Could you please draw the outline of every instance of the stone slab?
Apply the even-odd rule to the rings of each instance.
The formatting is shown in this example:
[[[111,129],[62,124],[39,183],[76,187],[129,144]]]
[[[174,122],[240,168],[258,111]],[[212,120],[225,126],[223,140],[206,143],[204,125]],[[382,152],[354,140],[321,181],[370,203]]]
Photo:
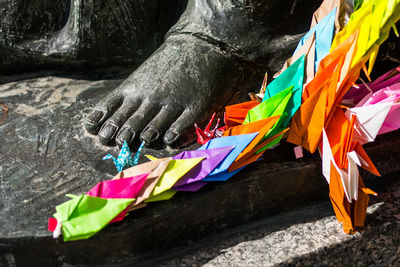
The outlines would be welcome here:
[[[353,235],[347,235],[343,232],[342,227],[335,217],[331,204],[328,200],[301,208],[292,210],[239,226],[208,238],[187,247],[174,250],[160,257],[141,262],[138,266],[265,266],[399,266],[400,259],[400,171],[376,181],[372,187],[379,195],[371,198],[370,204],[367,210],[366,223],[364,230]]]
[[[5,262],[20,265],[65,264],[119,264],[125,262],[138,262],[176,247],[183,246],[235,226],[327,197],[327,187],[321,175],[319,156],[306,154],[303,159],[295,160],[292,144],[284,144],[265,154],[264,160],[250,166],[226,183],[211,183],[197,193],[179,193],[172,200],[153,204],[145,208],[131,213],[123,222],[113,224],[88,240],[64,243],[61,239],[53,240],[47,229],[47,219],[54,211],[55,206],[65,201],[65,193],[83,194],[99,181],[111,178],[116,172],[112,162],[100,160],[107,153],[117,154],[119,149],[101,146],[93,136],[87,135],[82,126],[81,120],[100,98],[117,86],[122,80],[87,80],[50,76],[0,84],[0,101],[10,109],[7,119],[0,127],[0,252]],[[368,146],[367,151],[382,173],[386,174],[400,169],[398,131],[381,137],[372,145]],[[144,152],[157,156],[173,155],[177,150],[148,150]]]

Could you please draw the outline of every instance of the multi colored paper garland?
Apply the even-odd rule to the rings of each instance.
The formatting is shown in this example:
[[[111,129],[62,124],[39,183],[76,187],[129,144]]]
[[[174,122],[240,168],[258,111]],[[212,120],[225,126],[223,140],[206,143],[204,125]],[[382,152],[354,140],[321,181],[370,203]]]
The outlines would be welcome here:
[[[344,1],[336,0],[330,1],[326,0],[314,14],[311,29],[301,40],[292,58],[287,61],[279,75],[268,86],[265,79],[260,94],[252,94],[252,101],[226,107],[224,119],[226,125],[221,127],[219,123],[210,131],[214,116],[204,131],[197,127],[198,140],[203,146],[195,151],[186,151],[171,158],[157,159],[137,165],[143,142],[133,159],[126,142],[117,158],[107,155],[104,159],[112,158],[119,172],[113,180],[100,182],[84,196],[72,196],[71,200],[56,207],[56,212],[49,222],[49,228],[56,237],[62,232],[65,241],[89,238],[109,223],[123,219],[128,212],[144,206],[150,202],[170,199],[178,191],[197,191],[210,181],[226,181],[249,164],[259,159],[264,152],[287,137],[287,141],[297,145],[298,155],[300,146],[313,153],[318,149],[321,153],[323,174],[329,184],[331,201],[338,220],[343,223],[344,232],[350,234],[363,227],[370,194],[375,194],[372,190],[365,188],[357,167],[361,167],[376,175],[380,175],[361,145],[374,141],[377,135],[400,129],[400,84],[400,67],[390,71],[373,82],[355,85],[362,68],[369,78],[379,47],[387,37],[391,28],[397,33],[395,24],[400,18],[400,0],[375,0],[357,1],[346,27],[344,19],[351,11]]]

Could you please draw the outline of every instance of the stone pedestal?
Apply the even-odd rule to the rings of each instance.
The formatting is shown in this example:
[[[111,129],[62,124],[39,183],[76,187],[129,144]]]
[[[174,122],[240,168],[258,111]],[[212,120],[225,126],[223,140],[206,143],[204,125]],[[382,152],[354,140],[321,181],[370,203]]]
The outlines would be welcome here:
[[[109,153],[118,154],[119,149],[100,146],[95,138],[86,134],[80,121],[99,99],[118,85],[121,80],[108,80],[92,81],[51,76],[7,83],[0,86],[0,101],[9,108],[8,118],[0,127],[0,264],[46,265],[75,264],[96,264],[133,262],[154,256],[173,248],[186,245],[226,229],[282,211],[298,207],[317,200],[328,199],[328,187],[321,173],[321,161],[318,154],[306,154],[304,158],[296,160],[292,145],[285,143],[266,153],[263,160],[249,166],[226,183],[211,183],[197,193],[179,193],[169,201],[154,203],[143,209],[132,212],[123,222],[112,224],[98,234],[87,240],[64,243],[61,239],[54,241],[47,229],[47,219],[55,212],[54,207],[66,200],[65,193],[83,194],[99,181],[110,178],[117,172],[111,161],[101,161],[102,156]],[[380,136],[374,144],[366,146],[367,151],[381,173],[387,174],[400,169],[399,154],[400,139],[397,132]],[[171,150],[148,150],[144,152],[157,156],[170,155],[179,152]],[[366,180],[377,179],[361,173]]]

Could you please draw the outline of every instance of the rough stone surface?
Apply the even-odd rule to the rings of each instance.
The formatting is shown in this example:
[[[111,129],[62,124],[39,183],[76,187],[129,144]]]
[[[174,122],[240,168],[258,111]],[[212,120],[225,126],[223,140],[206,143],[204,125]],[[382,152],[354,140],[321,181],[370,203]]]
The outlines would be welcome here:
[[[399,172],[388,177],[384,177],[376,189],[379,193],[378,197],[373,197],[367,212],[365,231],[354,235],[347,235],[343,233],[341,225],[336,220],[330,203],[326,202],[275,216],[239,227],[235,229],[205,240],[198,244],[169,255],[170,259],[159,259],[149,262],[144,262],[143,265],[156,263],[162,266],[316,266],[398,266],[400,262],[400,191]]]
[[[53,206],[66,199],[62,196],[68,192],[76,194],[80,194],[98,182],[104,179],[112,178],[116,171],[111,160],[103,162],[102,157],[108,153],[118,154],[118,149],[114,147],[102,147],[97,140],[86,134],[81,125],[81,120],[87,109],[105,93],[116,87],[122,81],[114,80],[91,81],[57,77],[40,78],[8,83],[0,86],[0,102],[6,105],[9,109],[6,121],[0,127],[1,142],[0,147],[1,169],[1,214],[0,218],[2,226],[0,232],[3,237],[23,237],[29,235],[48,236],[46,227],[41,216],[47,216],[51,214]],[[151,152],[156,154],[160,152]]]
[[[55,206],[65,201],[65,193],[83,194],[100,180],[111,178],[116,172],[112,162],[100,160],[107,153],[117,154],[118,149],[100,146],[96,139],[86,134],[81,125],[81,119],[98,100],[119,84],[121,80],[108,80],[92,81],[52,76],[29,79],[0,85],[0,101],[10,109],[5,122],[0,127],[0,252],[3,262],[10,265],[77,264],[94,264],[103,263],[112,264],[135,263],[166,252],[175,247],[185,246],[226,229],[285,210],[291,209],[319,199],[326,199],[327,187],[320,173],[320,158],[316,155],[307,155],[303,159],[295,160],[292,145],[284,144],[265,154],[264,160],[254,164],[226,183],[213,183],[196,193],[179,193],[172,200],[153,204],[144,209],[133,212],[122,222],[111,225],[89,240],[65,243],[60,240],[53,240],[46,228],[47,219],[54,211]],[[396,132],[382,137],[367,149],[380,171],[384,174],[400,169],[398,145],[400,141]],[[178,151],[168,150],[151,150],[144,151],[155,156],[164,156]]]

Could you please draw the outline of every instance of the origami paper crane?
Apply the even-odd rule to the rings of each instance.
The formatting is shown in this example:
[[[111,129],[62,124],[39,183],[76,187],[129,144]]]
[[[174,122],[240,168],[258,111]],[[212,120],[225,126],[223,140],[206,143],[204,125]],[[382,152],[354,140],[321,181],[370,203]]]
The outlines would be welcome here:
[[[96,197],[107,198],[114,198],[112,199],[121,198],[132,199],[136,198],[138,194],[142,188],[147,178],[148,174],[142,174],[137,176],[121,179],[108,180],[100,182],[90,190],[85,195]],[[128,208],[123,211],[109,223],[120,221],[127,215]]]
[[[357,104],[355,108],[373,109],[375,105],[381,104],[377,107],[380,107],[385,104],[391,106],[380,129],[378,134],[381,134],[396,130],[400,128],[400,120],[398,119],[400,114],[400,82],[392,85],[388,86],[377,91],[370,95],[368,95]]]
[[[133,199],[106,199],[83,195],[79,196],[69,195],[72,199],[57,206],[56,207],[56,213],[53,215],[62,231],[64,241],[69,241],[89,238],[106,226],[109,222],[124,210],[135,200]],[[59,231],[60,229],[55,229],[55,231]]]
[[[259,152],[257,156],[252,157],[250,156],[258,151],[254,151],[254,148],[260,143],[270,130],[276,123],[279,120],[280,116],[279,116],[272,117],[241,125],[230,128],[224,132],[224,136],[233,136],[243,134],[254,133],[254,132],[258,133],[257,135],[250,143],[238,156],[232,164],[234,166],[230,166],[228,170],[233,171],[239,168],[249,164],[255,161],[263,154]]]
[[[314,153],[321,139],[323,129],[329,122],[329,120],[336,108],[336,104],[338,104],[353,82],[358,78],[359,70],[356,70],[346,75],[354,51],[354,41],[357,35],[355,34],[335,50],[329,54],[321,61],[319,70],[316,76],[305,88],[303,94],[303,103],[293,118],[292,121],[287,141],[294,144],[299,145],[313,153]]]
[[[329,187],[330,191],[329,195],[338,221],[343,223],[343,229],[345,233],[349,234],[353,234],[358,227],[363,227],[365,219],[367,206],[368,206],[369,199],[368,194],[372,194],[376,195],[376,193],[369,189],[365,187],[363,183],[361,178],[358,179],[359,183],[358,188],[358,200],[352,202],[354,203],[349,203],[344,195],[344,190],[341,181],[340,176],[336,169],[332,167]]]
[[[311,29],[300,41],[298,45],[295,50],[294,55],[295,55],[310,37],[315,33],[315,52],[314,69],[317,73],[318,66],[320,61],[329,53],[333,38],[334,31],[335,27],[335,20],[337,9],[335,6],[332,11],[328,14],[317,24],[313,27]]]
[[[292,88],[292,97],[289,101],[287,110],[288,116],[283,123],[285,129],[290,123],[290,120],[300,106],[301,104],[302,90],[303,88],[304,76],[305,56],[303,55],[294,63],[290,66],[267,86],[263,100],[263,102],[269,99],[288,88]]]
[[[225,114],[224,119],[227,129],[228,129],[235,126],[240,125],[243,123],[249,110],[261,103],[259,102],[254,100],[246,102],[228,106],[225,107]]]
[[[204,157],[199,157],[197,158],[182,159],[170,160],[170,161],[165,171],[160,178],[154,189],[149,197],[150,199],[170,189],[174,186],[176,182],[188,172],[206,158]],[[172,196],[171,194],[167,196]]]
[[[117,158],[110,154],[108,154],[102,158],[104,159],[102,160],[112,159],[116,167],[119,172],[123,170],[124,169],[135,166],[138,162],[139,156],[143,147],[144,147],[144,143],[143,141],[133,159],[129,148],[129,147],[126,141],[127,140],[125,140],[122,147],[120,152]]]
[[[285,111],[291,98],[293,94],[293,85],[292,87],[287,88],[274,96],[263,102],[249,111],[243,123],[243,124],[247,124],[253,122],[271,117],[280,116],[281,124],[283,124],[283,119],[287,119],[287,114],[285,117]]]
[[[314,32],[297,51],[292,57],[285,61],[284,65],[281,70],[274,75],[274,78],[276,78],[284,72],[287,68],[300,59],[300,57],[305,56],[305,65],[304,67],[305,71],[303,81],[304,85],[308,84],[314,77],[315,75],[315,51],[316,53],[315,44],[315,32]]]
[[[388,102],[390,103],[375,104],[367,106],[357,107],[351,108],[346,111],[346,116],[349,120],[353,114],[356,116],[355,126],[355,130],[353,139],[357,141],[362,145],[369,142],[373,142],[378,134],[394,102]]]
[[[336,16],[335,21],[335,29],[337,34],[346,25],[350,16],[354,11],[353,7],[353,3],[351,1],[341,0],[324,0],[318,9],[314,13],[312,19],[311,25],[310,29],[322,21],[327,15],[330,12],[335,8],[337,8]]]
[[[345,169],[348,163],[346,156],[348,152],[355,151],[362,158],[365,163],[362,167],[365,169],[378,176],[380,176],[374,165],[365,152],[361,145],[357,141],[353,140],[354,132],[355,132],[354,127],[356,119],[356,116],[352,116],[350,121],[346,118],[345,114],[342,109],[337,109],[332,118],[332,119],[327,128],[326,131],[331,147],[335,161],[340,168]]]
[[[198,182],[202,180],[216,168],[221,161],[225,159],[230,152],[234,149],[234,146],[224,147],[212,149],[191,151],[184,151],[171,158],[174,160],[177,159],[186,159],[204,157],[204,160],[203,160],[189,171],[174,185],[173,189],[179,191],[183,189],[188,192],[188,187],[184,187],[184,185],[188,185],[192,183]],[[196,188],[201,188],[198,184],[195,188],[190,186],[191,192]]]
[[[391,86],[400,82],[400,67],[397,67],[393,69],[384,74],[378,78],[373,82],[369,84],[369,88],[374,92],[375,92],[386,87],[387,87]],[[363,83],[360,87],[365,86]]]
[[[348,159],[348,167],[346,171],[338,167],[334,159],[326,132],[323,130],[323,173],[329,184],[330,192],[330,197],[337,219],[343,223],[343,228],[346,233],[354,233],[356,227],[362,227],[364,224],[365,217],[369,199],[368,194],[372,194],[376,195],[376,193],[365,187],[359,174],[357,165],[367,164],[355,151],[347,153]]]
[[[289,115],[287,114],[291,111],[288,106],[293,94],[293,86],[292,86],[269,98],[254,108],[249,111],[244,122],[244,124],[257,121],[259,120],[277,116],[280,116],[278,120],[275,124],[267,133],[263,139],[268,139],[273,136],[283,131],[286,127],[285,122]],[[277,138],[276,138],[264,147],[262,150],[264,150],[280,142],[282,135],[281,135]]]
[[[217,122],[213,130],[210,130],[212,124],[215,118],[216,114],[217,113],[214,113],[211,118],[204,131],[202,130],[195,123],[195,127],[197,136],[197,142],[202,145],[214,138],[222,136],[222,132],[224,131],[225,127],[225,126],[220,127],[219,122],[220,124],[220,119],[218,118]]]
[[[322,144],[323,158],[323,173],[328,182],[332,174],[331,166],[335,167],[336,175],[341,178],[342,186],[348,202],[352,203],[352,199],[357,200],[359,174],[357,165],[362,167],[368,170],[375,175],[379,175],[379,173],[359,143],[353,139],[356,115],[352,115],[349,121],[341,109],[337,109],[326,131],[323,131],[323,140]]]
[[[257,145],[244,153],[242,151],[242,155],[239,155],[237,160],[234,161],[228,169],[229,172],[233,171],[246,166],[247,165],[260,159],[260,158],[266,150],[266,149],[271,147],[271,144],[276,144],[289,129],[286,129],[281,132],[263,141],[262,141]]]
[[[264,132],[266,132],[277,122],[280,117],[280,115],[276,115],[278,116],[269,117],[245,123],[245,124],[235,126],[230,128],[225,131],[224,130],[223,136],[232,136],[244,134],[255,133],[260,133],[260,131],[265,127]],[[254,142],[258,143],[260,142],[262,138],[257,138],[252,141],[253,144]]]
[[[340,178],[344,193],[346,197],[348,202],[351,203],[353,199],[357,201],[358,185],[359,174],[356,164],[359,163],[358,165],[361,166],[360,159],[355,152],[346,153],[345,155],[348,162],[348,166],[344,169],[340,168],[336,162],[332,152],[330,143],[327,136],[326,132],[324,130],[323,137],[323,173],[329,184],[330,182],[331,172],[335,170],[331,169],[334,168]]]
[[[125,170],[117,174],[113,179],[129,178],[129,177],[141,175],[148,173],[147,179],[145,180],[144,184],[141,189],[138,193],[134,202],[129,206],[127,212],[137,209],[143,201],[149,198],[154,188],[158,182],[160,178],[165,171],[171,159],[169,158],[165,158],[163,159],[158,159],[141,164]]]
[[[155,177],[154,172],[159,168],[162,163],[168,163],[170,159],[171,158],[164,158],[160,159],[154,159],[153,161],[149,161],[133,167],[126,169],[123,170],[113,177],[113,179],[129,178],[130,177],[146,174],[149,174],[148,179],[152,177]]]
[[[144,201],[147,203],[152,202],[162,201],[165,201],[171,199],[177,192],[178,191],[171,190],[167,190],[159,194],[152,196]]]
[[[332,44],[331,51],[337,47],[356,31],[359,31],[359,37],[356,44],[357,50],[352,63],[351,67],[353,67],[369,58],[369,66],[368,73],[370,73],[377,57],[379,46],[388,36],[390,28],[395,26],[395,22],[400,19],[400,6],[398,0],[383,0],[379,1],[364,1],[361,7],[352,14],[345,28],[335,36]]]
[[[143,174],[136,176],[122,179],[110,180],[101,181],[86,193],[86,195],[95,197],[108,198],[135,198],[144,184],[148,174]]]
[[[224,172],[228,170],[229,167],[239,155],[250,143],[257,135],[257,133],[249,133],[251,134],[246,134],[233,136],[229,136],[217,138],[211,140],[197,150],[204,150],[225,147],[230,146],[234,146],[234,148],[224,160],[204,179],[201,181],[214,181],[213,177]]]
[[[396,67],[378,78],[374,82],[367,84],[361,79],[360,79],[364,84],[353,85],[350,89],[345,95],[342,103],[345,105],[349,103],[351,105],[363,106],[372,96],[376,92],[387,87],[390,87],[400,82],[400,67]],[[375,100],[374,103],[378,103]]]

